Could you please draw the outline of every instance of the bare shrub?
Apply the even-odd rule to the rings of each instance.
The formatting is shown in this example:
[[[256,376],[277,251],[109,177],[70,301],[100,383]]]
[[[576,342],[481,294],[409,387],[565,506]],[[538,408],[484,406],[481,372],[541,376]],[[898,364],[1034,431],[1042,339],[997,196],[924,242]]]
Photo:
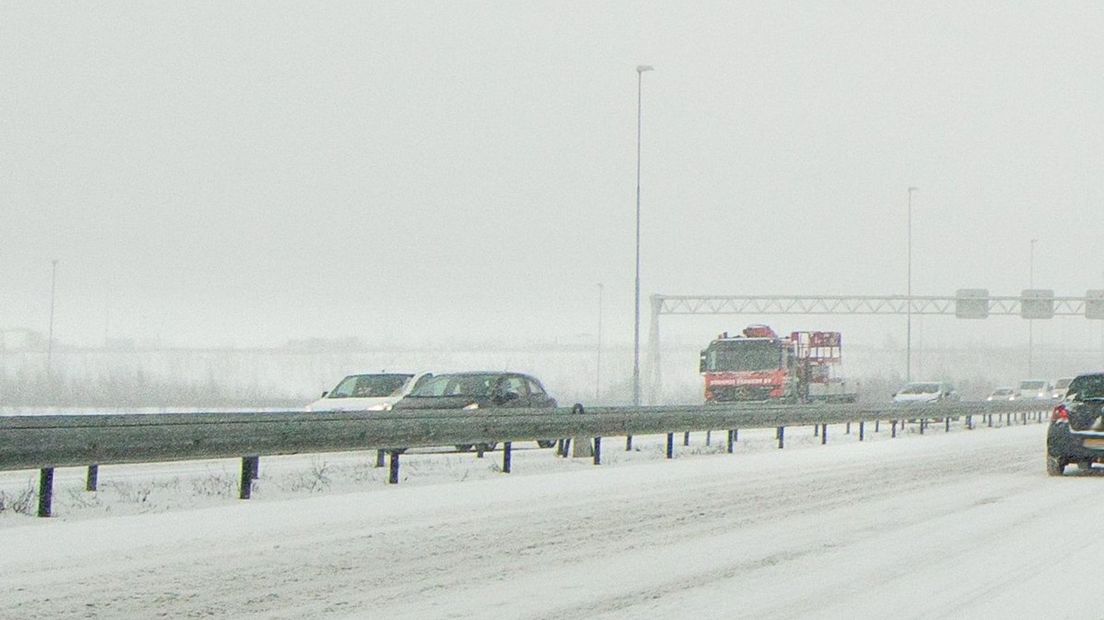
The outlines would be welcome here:
[[[11,512],[18,514],[31,515],[35,510],[35,500],[37,495],[34,488],[33,481],[28,481],[27,486],[19,491],[11,494],[4,491],[0,491],[0,513]]]

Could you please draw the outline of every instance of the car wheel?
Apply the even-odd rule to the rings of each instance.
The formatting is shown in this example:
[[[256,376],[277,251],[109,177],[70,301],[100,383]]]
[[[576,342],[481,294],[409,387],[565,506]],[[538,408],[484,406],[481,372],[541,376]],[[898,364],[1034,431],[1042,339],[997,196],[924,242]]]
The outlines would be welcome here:
[[[550,448],[555,446],[558,440],[537,440],[537,444],[539,448]]]
[[[460,452],[467,452],[472,450],[474,446],[471,444],[462,444],[458,445],[455,445],[456,450]]]
[[[1058,457],[1047,454],[1046,459],[1046,464],[1047,474],[1051,476],[1060,476],[1063,474],[1065,467],[1064,461]]]
[[[1080,471],[1087,472],[1091,471],[1093,462],[1093,460],[1089,459],[1083,459],[1078,462],[1078,468]]]

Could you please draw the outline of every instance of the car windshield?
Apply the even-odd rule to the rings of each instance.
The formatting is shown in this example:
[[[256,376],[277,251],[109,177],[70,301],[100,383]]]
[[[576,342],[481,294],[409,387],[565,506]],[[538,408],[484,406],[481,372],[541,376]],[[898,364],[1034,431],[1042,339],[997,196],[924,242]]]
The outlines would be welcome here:
[[[449,397],[456,396],[479,397],[490,397],[494,387],[501,375],[493,374],[466,374],[462,375],[438,375],[424,381],[410,395],[414,397]]]
[[[1019,386],[1021,390],[1040,390],[1045,388],[1045,381],[1022,381]]]
[[[782,354],[782,349],[778,341],[760,340],[734,340],[713,343],[706,351],[705,370],[714,372],[775,370],[781,368]]]
[[[940,383],[916,383],[907,385],[900,393],[903,394],[928,394],[940,392]]]
[[[400,396],[403,386],[413,375],[399,374],[371,374],[369,375],[355,375],[344,378],[329,394],[327,398],[373,398],[395,396]]]
[[[1104,374],[1098,374],[1094,375],[1084,375],[1073,379],[1069,386],[1068,391],[1075,399],[1080,400],[1099,398],[1104,398]]]

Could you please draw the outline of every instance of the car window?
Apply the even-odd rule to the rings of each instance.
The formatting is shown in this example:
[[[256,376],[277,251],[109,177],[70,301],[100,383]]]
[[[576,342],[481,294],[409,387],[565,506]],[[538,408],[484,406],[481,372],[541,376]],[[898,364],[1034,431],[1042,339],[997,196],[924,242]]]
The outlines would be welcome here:
[[[542,386],[534,379],[530,379],[528,383],[529,383],[529,390],[531,395],[536,397],[547,396]]]
[[[500,389],[503,396],[513,395],[519,398],[524,398],[527,394],[527,389],[523,378],[515,376],[508,376],[500,383]]]

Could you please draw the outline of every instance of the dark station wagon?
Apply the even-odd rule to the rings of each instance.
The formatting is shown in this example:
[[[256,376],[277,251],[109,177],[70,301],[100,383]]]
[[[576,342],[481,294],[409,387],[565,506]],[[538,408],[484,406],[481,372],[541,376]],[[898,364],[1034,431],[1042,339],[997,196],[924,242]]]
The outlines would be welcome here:
[[[1078,375],[1069,385],[1066,397],[1053,411],[1047,434],[1046,465],[1048,474],[1054,476],[1061,475],[1069,464],[1076,463],[1081,470],[1089,471],[1093,464],[1104,459],[1104,389],[1104,372]]]

